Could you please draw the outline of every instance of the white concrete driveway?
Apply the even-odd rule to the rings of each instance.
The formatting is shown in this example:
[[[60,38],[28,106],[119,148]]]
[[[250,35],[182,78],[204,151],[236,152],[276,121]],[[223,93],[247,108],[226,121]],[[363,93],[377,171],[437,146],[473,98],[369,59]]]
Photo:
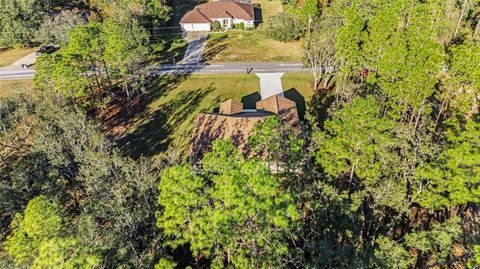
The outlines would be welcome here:
[[[3,69],[9,69],[11,70],[16,69],[20,69],[22,68],[22,64],[27,64],[25,65],[30,66],[34,64],[37,58],[37,57],[34,52],[18,60],[9,66],[2,68]]]
[[[185,38],[189,43],[185,53],[184,58],[179,62],[182,64],[198,64],[203,62],[203,56],[206,43],[208,35],[208,32],[187,32]]]
[[[282,78],[284,74],[285,73],[256,73],[256,74],[260,79],[260,87],[262,100],[274,95],[279,95],[277,94],[283,95],[283,89]]]

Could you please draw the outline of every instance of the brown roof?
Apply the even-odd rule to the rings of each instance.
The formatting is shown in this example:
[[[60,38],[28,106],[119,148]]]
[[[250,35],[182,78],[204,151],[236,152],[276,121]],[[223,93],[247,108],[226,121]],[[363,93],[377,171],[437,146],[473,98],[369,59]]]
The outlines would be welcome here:
[[[211,2],[199,5],[195,7],[195,9],[189,12],[182,17],[181,23],[206,23],[211,22],[211,19],[229,18],[233,18],[247,20],[254,20],[254,9],[252,4],[239,3],[232,1],[228,2]]]
[[[249,138],[253,135],[255,125],[264,122],[269,116],[279,115],[283,122],[293,127],[297,134],[299,133],[299,120],[295,102],[292,101],[282,96],[277,95],[268,98],[257,103],[258,112],[243,113],[243,112],[232,115],[226,114],[223,109],[227,106],[238,103],[233,100],[229,100],[221,104],[220,114],[208,113],[200,113],[197,118],[194,126],[190,150],[190,156],[193,161],[200,160],[206,152],[211,151],[212,142],[217,139],[230,139],[243,153],[248,154],[247,144]]]
[[[241,113],[243,110],[243,105],[240,101],[231,99],[221,103],[220,105],[220,109],[219,113],[229,115]]]
[[[205,113],[200,113],[197,118],[193,131],[193,136],[190,149],[190,156],[192,160],[200,160],[205,154],[211,150],[212,144],[216,139],[230,139],[242,152],[246,152],[248,140],[254,133],[254,128],[256,124],[264,122],[267,117],[274,115],[270,113],[244,113],[233,115],[228,115]]]
[[[181,22],[182,23],[211,23],[211,20],[203,14],[204,13],[199,12],[195,9],[187,13],[182,17]]]
[[[296,104],[294,101],[288,99],[283,96],[279,95],[274,95],[256,103],[257,110],[262,110],[277,114],[285,121],[290,122],[296,124],[299,122],[299,118],[297,109]]]

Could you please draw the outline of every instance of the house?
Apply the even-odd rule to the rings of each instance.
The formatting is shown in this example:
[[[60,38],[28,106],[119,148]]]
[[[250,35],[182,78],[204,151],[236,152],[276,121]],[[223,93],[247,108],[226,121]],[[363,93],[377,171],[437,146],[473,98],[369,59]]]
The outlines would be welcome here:
[[[249,154],[247,146],[249,138],[253,135],[255,126],[264,122],[268,117],[277,116],[281,119],[282,123],[291,126],[298,133],[300,132],[299,119],[296,103],[280,95],[275,95],[256,103],[256,109],[243,109],[243,104],[239,101],[230,99],[220,104],[220,108],[219,113],[201,113],[197,116],[193,131],[190,149],[190,159],[193,161],[198,161],[202,159],[205,153],[211,150],[213,141],[217,139],[229,139],[238,147],[241,152],[247,155]]]
[[[185,14],[180,21],[181,28],[185,31],[210,31],[212,28],[212,23],[218,21],[222,28],[229,29],[234,27],[234,25],[244,23],[246,28],[253,28],[255,19],[254,10],[253,5],[247,1],[246,2],[230,1],[223,0],[219,1],[210,2],[196,6],[193,10]]]

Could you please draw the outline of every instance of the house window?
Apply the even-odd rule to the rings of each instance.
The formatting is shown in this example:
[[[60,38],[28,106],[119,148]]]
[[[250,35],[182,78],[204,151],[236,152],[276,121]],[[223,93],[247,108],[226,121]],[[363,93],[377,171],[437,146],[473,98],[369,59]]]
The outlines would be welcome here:
[[[223,19],[223,25],[229,25],[229,23],[228,19]]]

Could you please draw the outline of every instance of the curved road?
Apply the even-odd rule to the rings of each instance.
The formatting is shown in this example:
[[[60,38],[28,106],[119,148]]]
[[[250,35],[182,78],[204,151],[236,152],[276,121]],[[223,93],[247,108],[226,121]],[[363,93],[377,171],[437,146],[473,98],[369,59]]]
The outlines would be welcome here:
[[[181,74],[236,74],[259,73],[276,73],[281,72],[285,73],[296,72],[308,72],[308,69],[304,68],[301,63],[294,63],[280,62],[274,63],[271,62],[267,63],[227,63],[205,64],[179,64],[175,65],[171,64],[162,65],[158,68],[152,70],[152,75]],[[35,70],[29,69],[0,69],[0,80],[9,80],[32,79],[35,73]]]

